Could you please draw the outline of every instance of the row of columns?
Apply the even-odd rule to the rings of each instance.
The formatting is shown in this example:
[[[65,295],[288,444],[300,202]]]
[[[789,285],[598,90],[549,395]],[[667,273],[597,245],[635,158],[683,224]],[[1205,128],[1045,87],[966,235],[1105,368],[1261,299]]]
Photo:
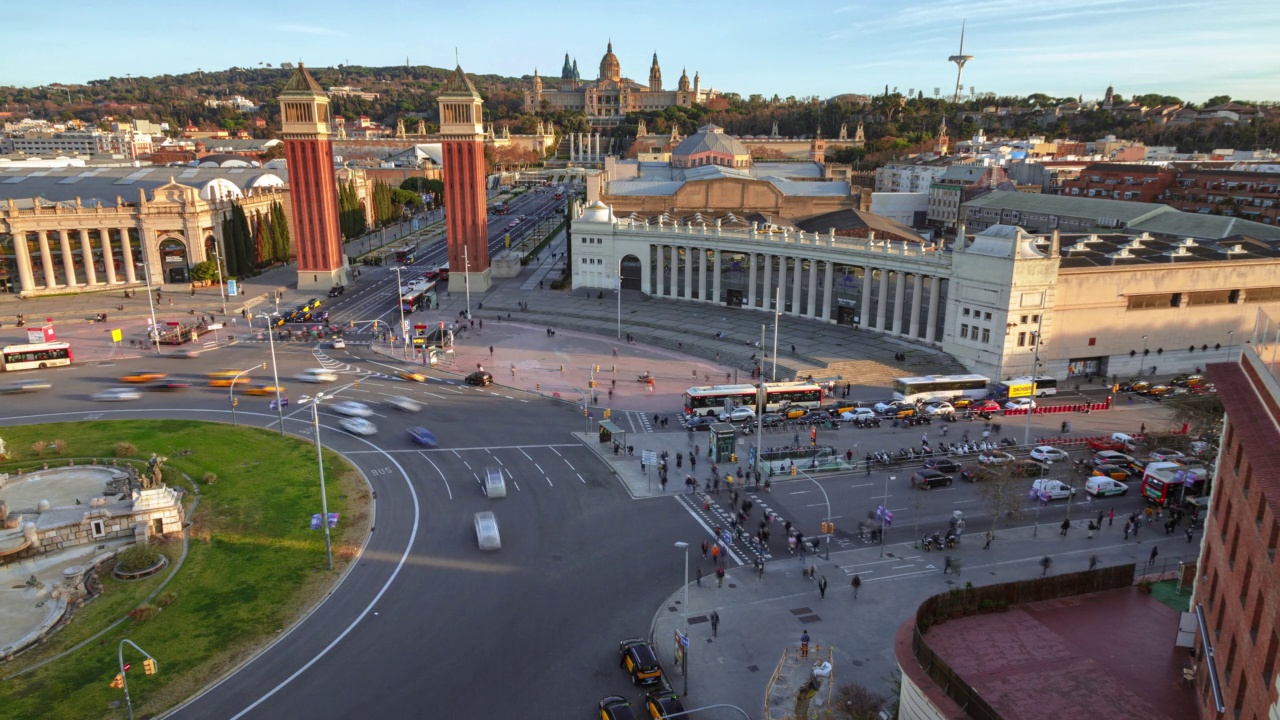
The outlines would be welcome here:
[[[861,323],[863,328],[911,338],[921,338],[920,325],[923,282],[927,279],[930,284],[930,293],[922,340],[932,343],[935,339],[941,293],[939,277],[891,270],[886,268],[864,267]],[[667,271],[666,284],[660,276],[656,279],[657,295],[661,297],[719,303],[721,296],[722,262],[720,249],[712,249],[712,289],[708,298],[705,282],[700,282],[695,298],[693,277],[705,278],[707,259],[704,249],[690,246],[658,245],[657,250],[657,272]],[[796,258],[790,280],[792,315],[827,321],[831,319],[835,265],[832,261],[810,260],[807,285],[810,289],[805,309],[801,311],[803,262]],[[759,271],[759,255],[750,253],[746,306],[768,310],[774,297],[785,298],[787,290],[786,256],[766,255],[763,270],[762,297],[758,297],[756,279]],[[914,278],[911,292],[910,315],[904,332],[905,296],[908,277]],[[893,314],[888,316],[890,274],[895,275]],[[869,317],[868,311],[872,306],[873,283],[878,285],[875,318]],[[822,302],[819,308],[817,287],[820,263],[823,267]],[[779,268],[775,292],[771,276],[776,258]],[[681,284],[681,250],[686,256]],[[872,280],[879,273],[878,284]]]
[[[111,229],[102,228],[98,230],[102,250],[106,282],[99,282],[94,265],[93,250],[88,229],[78,229],[78,237],[84,282],[78,277],[70,230],[36,230],[37,236],[39,260],[43,274],[43,286],[37,286],[33,270],[33,261],[27,239],[27,232],[21,231],[14,234],[15,255],[22,293],[43,289],[50,290],[59,287],[75,287],[111,285],[121,284],[114,266],[114,255],[110,237]],[[128,228],[117,228],[122,255],[122,263],[125,274],[124,284],[136,284],[137,280]],[[65,284],[59,285],[56,281],[54,260],[49,237],[50,232],[58,233],[59,248],[61,252]]]
[[[585,134],[581,133],[573,133],[570,137],[570,162],[600,162],[603,158],[600,147],[602,138],[600,133]]]

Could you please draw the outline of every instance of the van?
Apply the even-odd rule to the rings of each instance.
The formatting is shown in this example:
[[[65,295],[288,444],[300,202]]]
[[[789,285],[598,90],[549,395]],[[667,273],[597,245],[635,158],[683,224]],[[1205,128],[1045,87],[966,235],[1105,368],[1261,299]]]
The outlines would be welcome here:
[[[295,378],[301,382],[316,383],[322,383],[335,382],[337,379],[337,374],[330,370],[322,368],[310,368],[305,370]]]
[[[1075,495],[1075,489],[1064,483],[1058,480],[1050,479],[1041,479],[1033,482],[1032,490],[1039,495],[1047,497],[1048,500],[1069,499]]]
[[[484,487],[485,494],[490,498],[502,498],[506,497],[507,492],[503,473],[501,469],[491,468],[486,468],[486,473]]]

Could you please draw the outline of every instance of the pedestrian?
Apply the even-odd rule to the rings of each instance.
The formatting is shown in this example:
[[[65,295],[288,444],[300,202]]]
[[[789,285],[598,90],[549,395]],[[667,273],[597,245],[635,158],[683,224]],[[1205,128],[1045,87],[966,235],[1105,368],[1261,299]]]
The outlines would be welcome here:
[[[1193,532],[1192,528],[1188,527],[1185,532],[1186,537],[1189,544],[1193,541]]]
[[[662,492],[665,493],[668,481],[667,474],[664,469],[660,477],[660,484]]]
[[[1140,424],[1140,434],[1141,434],[1145,435],[1145,423]]]
[[[713,610],[710,617],[711,626],[713,631],[713,637],[716,637],[718,633],[718,626],[720,619],[718,612]]]
[[[1051,558],[1048,556],[1044,556],[1040,562],[1042,569],[1042,576],[1046,575],[1051,566],[1052,562]]]
[[[698,587],[703,586],[701,582],[703,574],[700,565],[696,572],[696,583]]]
[[[718,542],[711,547],[711,559],[715,564],[719,564],[719,560],[721,555],[719,544]]]
[[[802,632],[801,641],[801,658],[808,658],[810,637],[806,630]]]
[[[1104,511],[1100,510],[1097,517],[1096,526],[1099,531],[1103,524],[1103,520],[1105,513]]]
[[[1094,570],[1098,562],[1098,559],[1096,555],[1090,556],[1089,567],[1090,571]]]
[[[1115,510],[1113,506],[1108,513],[1108,526],[1111,526],[1113,523],[1115,515]]]
[[[855,600],[857,599],[858,593],[862,583],[860,576],[855,574],[851,581],[851,586],[853,590]]]
[[[820,593],[820,599],[825,599],[825,592],[828,585],[825,575],[820,577],[818,582],[818,586]]]
[[[1129,536],[1131,525],[1130,523],[1126,523],[1124,527],[1124,539],[1126,542],[1129,538]]]
[[[1141,523],[1140,521],[1135,520],[1133,527],[1133,531],[1134,539],[1136,540]]]
[[[1070,520],[1065,518],[1062,523],[1060,535],[1064,537],[1066,536],[1071,526]]]
[[[989,549],[994,536],[993,531],[987,531],[985,534],[985,539],[986,541],[983,547],[984,551],[985,550]]]
[[[723,588],[723,584],[725,575],[725,569],[722,565],[716,569],[716,573],[718,585],[718,588]]]
[[[944,574],[950,574],[951,569],[952,565],[952,559],[949,555],[945,557],[944,564]]]
[[[494,350],[493,346],[489,346],[489,352],[491,356],[494,354]]]
[[[704,560],[708,558],[709,544],[705,539],[701,544],[702,557]]]
[[[1088,532],[1088,539],[1092,539],[1095,531],[1097,528],[1093,521],[1090,521],[1087,526]]]
[[[1147,565],[1149,566],[1154,565],[1158,556],[1158,546],[1153,545],[1152,549]]]

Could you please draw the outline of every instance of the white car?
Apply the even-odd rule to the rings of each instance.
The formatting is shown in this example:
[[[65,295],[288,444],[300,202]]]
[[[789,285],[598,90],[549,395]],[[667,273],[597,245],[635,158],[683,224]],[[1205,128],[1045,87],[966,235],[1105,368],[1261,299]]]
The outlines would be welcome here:
[[[474,521],[478,545],[481,550],[499,550],[502,546],[496,516],[490,511],[475,512]]]
[[[952,414],[954,413],[954,408],[949,402],[938,402],[926,406],[924,410],[925,414],[933,416],[938,416]]]
[[[1066,460],[1069,458],[1069,454],[1061,449],[1050,446],[1040,446],[1033,448],[1030,452],[1030,457],[1035,460],[1047,463]]]
[[[1028,410],[1037,408],[1037,403],[1033,400],[1029,398],[1018,398],[1008,401],[1004,406],[1006,410]]]
[[[364,418],[372,416],[374,411],[366,404],[354,401],[343,401],[334,404],[330,407],[336,412],[349,417]]]
[[[337,379],[337,373],[327,369],[321,368],[310,368],[297,375],[296,379],[302,382],[315,383],[324,383],[335,382]]]
[[[1058,480],[1050,479],[1040,479],[1033,482],[1033,491],[1040,495],[1045,497],[1050,500],[1069,499],[1075,495],[1076,490],[1065,483]]]
[[[417,412],[422,409],[422,405],[418,402],[409,398],[401,396],[396,396],[387,400],[387,404],[397,409],[407,412]]]
[[[739,406],[728,412],[722,412],[720,415],[720,420],[729,422],[742,421],[750,421],[755,419],[755,413],[753,408],[745,406]]]
[[[377,427],[371,422],[365,419],[356,417],[343,418],[339,423],[339,426],[348,432],[358,435],[372,435],[377,433]]]
[[[843,412],[840,417],[843,422],[868,421],[873,420],[877,417],[874,411],[869,408],[856,408],[855,410]]]
[[[1149,453],[1149,459],[1157,462],[1169,461],[1182,462],[1186,455],[1179,451],[1167,448],[1157,448]]]
[[[345,341],[341,338],[335,338],[332,342],[332,348],[336,350],[346,349],[346,345]]]
[[[117,387],[107,389],[91,395],[91,399],[95,401],[126,401],[137,400],[141,398],[141,393],[132,388]]]
[[[877,402],[873,407],[874,411],[879,414],[883,414],[889,411],[891,407],[895,407],[898,401],[892,400],[887,400],[885,401]]]
[[[985,451],[976,458],[979,462],[985,464],[1001,464],[1013,461],[1015,458],[1011,455],[1005,452],[999,451]]]

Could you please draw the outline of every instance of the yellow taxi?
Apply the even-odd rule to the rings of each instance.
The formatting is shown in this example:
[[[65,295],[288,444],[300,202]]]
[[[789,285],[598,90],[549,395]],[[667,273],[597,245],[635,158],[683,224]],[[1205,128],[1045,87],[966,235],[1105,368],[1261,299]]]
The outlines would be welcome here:
[[[272,385],[259,385],[248,388],[244,391],[246,395],[255,396],[274,396],[278,393],[283,395],[287,392],[285,387]]]
[[[208,387],[229,387],[237,383],[250,381],[246,374],[236,370],[220,370],[207,374]]]
[[[424,374],[412,371],[401,371],[397,373],[398,377],[407,381],[422,383],[427,382],[427,378]]]
[[[804,407],[791,407],[789,408],[785,408],[780,411],[784,418],[789,420],[793,419],[797,419],[805,415],[807,411]]]
[[[126,375],[120,378],[121,382],[138,384],[150,382],[163,379],[168,376],[164,373],[154,372],[138,372]]]

